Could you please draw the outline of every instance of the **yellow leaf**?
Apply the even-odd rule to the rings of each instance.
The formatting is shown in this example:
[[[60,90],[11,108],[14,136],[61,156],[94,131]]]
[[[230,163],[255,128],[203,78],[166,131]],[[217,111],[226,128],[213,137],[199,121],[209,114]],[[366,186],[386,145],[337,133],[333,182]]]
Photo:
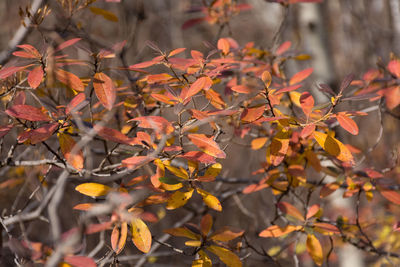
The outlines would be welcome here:
[[[111,245],[113,249],[117,256],[124,248],[126,242],[127,236],[128,227],[126,222],[121,223],[121,227],[115,226],[112,232],[111,237]]]
[[[273,225],[260,232],[259,236],[262,237],[279,237],[290,233],[294,231],[300,230],[303,227],[299,226],[287,225],[287,226],[282,228],[277,225]]]
[[[206,177],[214,177],[218,176],[218,175],[221,171],[222,169],[222,165],[220,163],[216,163],[212,165],[206,170],[206,171],[204,175]]]
[[[111,188],[108,186],[102,184],[96,183],[84,183],[79,185],[74,189],[77,191],[83,194],[88,196],[95,197],[106,195],[110,190]]]
[[[218,211],[222,211],[222,207],[221,204],[217,198],[211,194],[201,189],[197,188],[197,192],[203,197],[203,202],[209,207],[213,209]]]
[[[262,138],[257,138],[252,140],[251,145],[252,149],[255,150],[261,149],[265,144],[267,142],[268,138],[266,137],[260,137]]]
[[[114,14],[111,12],[100,8],[94,7],[93,6],[89,8],[91,12],[97,15],[101,15],[104,19],[115,22],[118,22],[118,17]]]
[[[132,240],[136,247],[141,251],[145,253],[149,252],[150,248],[151,248],[152,238],[151,233],[148,228],[146,224],[140,219],[138,218],[134,218],[131,223],[132,229]]]
[[[315,139],[322,148],[331,155],[344,162],[348,162],[352,164],[354,164],[354,160],[352,155],[350,151],[345,145],[335,138],[326,134],[321,132],[315,131],[313,135]]]
[[[181,168],[174,167],[169,164],[171,164],[170,161],[164,161],[163,163],[168,170],[176,176],[183,179],[187,180],[189,177],[188,173],[187,172],[184,168],[180,167]]]
[[[323,262],[323,253],[321,245],[317,238],[316,239],[315,235],[308,235],[307,238],[306,244],[307,250],[309,254],[315,263],[316,264],[319,266],[321,266]]]
[[[194,260],[192,263],[192,267],[210,267],[212,266],[212,262],[208,255],[202,250],[201,249],[198,253],[198,254],[200,257],[200,259]]]
[[[196,240],[200,240],[201,238],[202,237],[198,234],[194,233],[186,228],[170,228],[172,229],[167,229],[163,231],[171,235],[181,237],[186,237],[190,239]]]
[[[178,208],[184,206],[187,202],[192,196],[194,189],[190,189],[189,191],[185,192],[177,191],[172,194],[168,200],[167,204],[166,209],[170,210]]]
[[[231,267],[240,267],[242,266],[242,262],[241,262],[239,257],[235,254],[229,250],[225,248],[217,246],[212,245],[208,247],[207,246],[207,250],[218,256],[219,259],[228,266]]]
[[[189,240],[191,241],[186,241],[185,244],[187,246],[196,247],[200,247],[202,242],[199,240]]]

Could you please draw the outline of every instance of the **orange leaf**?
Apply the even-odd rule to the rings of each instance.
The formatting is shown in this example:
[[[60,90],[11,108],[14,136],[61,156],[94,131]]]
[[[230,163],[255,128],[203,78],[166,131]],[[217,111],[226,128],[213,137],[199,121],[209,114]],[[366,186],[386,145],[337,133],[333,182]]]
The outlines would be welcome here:
[[[79,93],[73,98],[67,106],[65,112],[67,113],[65,114],[70,114],[72,112],[76,112],[80,109],[86,104],[88,103],[88,102],[84,93]]]
[[[305,139],[309,136],[314,132],[316,127],[315,124],[310,124],[306,126],[302,129],[302,130],[300,134],[301,138]]]
[[[352,164],[354,163],[354,160],[352,155],[348,148],[345,145],[335,138],[328,135],[327,134],[316,131],[313,134],[313,135],[315,139],[322,148],[327,152],[333,156],[344,162],[348,162]]]
[[[34,89],[36,89],[40,84],[43,78],[44,74],[42,67],[43,66],[38,66],[29,72],[28,78],[28,82],[30,86]]]
[[[202,217],[200,224],[200,229],[203,236],[207,236],[211,229],[213,222],[212,216],[210,214],[206,214],[206,215]]]
[[[292,85],[300,82],[307,78],[309,76],[310,76],[313,71],[313,68],[309,68],[307,69],[306,69],[297,73],[290,79],[289,84],[290,85]]]
[[[381,189],[379,190],[383,197],[384,197],[388,200],[395,204],[400,205],[400,195],[397,191]]]
[[[336,116],[336,118],[339,123],[343,129],[354,135],[356,135],[360,132],[359,131],[357,124],[349,117],[343,112],[339,112]]]
[[[291,42],[289,41],[287,41],[285,42],[279,46],[277,50],[276,49],[276,53],[277,55],[281,55],[285,52],[291,47]]]
[[[292,217],[298,220],[303,221],[304,221],[304,218],[300,211],[295,207],[289,203],[285,202],[279,202],[277,205],[277,206],[283,213]]]
[[[391,110],[398,106],[400,103],[400,86],[393,86],[384,90],[384,94],[386,99],[386,104],[388,108],[389,109]]]
[[[262,81],[263,81],[267,88],[269,88],[270,85],[272,81],[272,78],[270,72],[266,71],[264,71],[261,76]]]
[[[41,109],[28,105],[14,105],[5,111],[8,115],[17,118],[32,121],[49,121],[53,120],[50,117],[43,113]]]
[[[56,51],[60,51],[68,47],[73,45],[82,39],[80,38],[74,38],[69,40],[68,40],[64,42],[57,46],[58,47],[54,50]]]
[[[191,85],[189,89],[184,96],[182,94],[181,98],[184,100],[190,98],[195,95],[202,90],[206,90],[206,91],[211,87],[213,83],[211,79],[207,76],[203,76],[198,79]]]
[[[152,236],[147,226],[141,219],[137,218],[136,218],[131,221],[132,231],[132,240],[136,247],[141,251],[145,253],[149,252],[151,247],[152,240]]]
[[[173,56],[181,53],[187,49],[185,48],[178,48],[176,49],[175,49],[168,54],[168,57],[172,57]]]
[[[316,204],[312,205],[311,207],[309,207],[306,217],[306,219],[308,219],[312,217],[318,213],[320,209],[320,205]]]
[[[174,128],[170,122],[164,118],[159,116],[142,116],[144,117],[139,117],[132,119],[135,121],[139,121],[139,125],[138,126],[142,128],[147,128],[154,129],[156,132],[161,133],[169,134],[173,132]]]
[[[217,46],[219,50],[221,50],[224,55],[227,55],[229,52],[230,46],[229,41],[225,38],[220,38],[218,41]]]
[[[277,225],[273,225],[260,232],[259,236],[262,237],[279,237],[290,233],[294,231],[300,230],[303,227],[299,226],[287,225],[286,227],[282,227],[282,228]]]
[[[320,223],[316,222],[318,223],[314,223],[315,230],[322,234],[327,235],[340,234],[340,230],[334,225],[327,223]]]
[[[244,85],[235,85],[237,86],[233,86],[232,85],[231,90],[239,93],[247,94],[250,94],[252,90],[248,87]]]
[[[81,80],[75,75],[69,72],[65,71],[61,69],[57,69],[55,72],[56,78],[57,80],[71,88],[75,90],[76,91],[83,92],[84,90],[84,86]]]
[[[262,138],[257,138],[252,140],[251,145],[252,149],[255,150],[261,149],[265,144],[267,142],[268,138],[266,137],[260,137]]]
[[[188,137],[194,145],[196,145],[201,150],[205,153],[214,157],[219,158],[226,158],[226,156],[225,152],[221,150],[219,146],[212,138],[208,138],[206,135],[202,134],[189,134]]]
[[[128,229],[126,221],[121,224],[120,230],[118,226],[115,226],[112,232],[111,237],[111,245],[113,249],[117,256],[124,248],[126,242]]]
[[[272,140],[270,145],[267,150],[267,161],[271,163],[272,165],[277,166],[283,161],[289,147],[289,134],[287,131],[281,130]]]
[[[223,227],[214,232],[210,237],[211,240],[221,241],[223,242],[227,242],[236,238],[243,235],[244,231],[242,230],[235,229],[232,227],[227,226]]]
[[[313,235],[309,235],[307,236],[306,247],[308,252],[311,257],[315,263],[316,264],[319,266],[321,266],[323,262],[323,253],[321,245],[317,238]]]
[[[242,112],[241,116],[241,120],[245,122],[251,122],[255,121],[261,117],[264,113],[265,107],[263,106],[258,106],[260,107],[247,108]]]
[[[309,93],[307,92],[303,92],[300,97],[300,104],[303,111],[307,117],[309,117],[311,113],[314,106],[314,100],[313,96]]]
[[[111,110],[115,101],[116,97],[116,91],[114,87],[112,79],[110,77],[103,73],[96,73],[94,76],[93,85],[96,95],[100,102],[106,109]]]
[[[71,256],[65,256],[64,259],[65,262],[75,267],[96,267],[97,265],[96,263],[92,258],[84,256],[77,256],[73,255]]]
[[[40,58],[41,56],[39,52],[36,48],[31,45],[27,44],[22,44],[24,45],[18,45],[17,47],[22,49],[26,51],[26,52],[30,54],[35,58]]]
[[[388,65],[388,67],[387,67],[390,72],[398,78],[400,77],[400,60],[396,59],[395,60],[391,60]]]
[[[76,143],[73,138],[69,135],[60,132],[58,136],[61,150],[61,151],[68,163],[74,167],[75,169],[79,170],[83,169],[84,165],[84,162],[83,153],[80,149],[74,153],[73,154],[71,153],[74,148],[76,144]]]

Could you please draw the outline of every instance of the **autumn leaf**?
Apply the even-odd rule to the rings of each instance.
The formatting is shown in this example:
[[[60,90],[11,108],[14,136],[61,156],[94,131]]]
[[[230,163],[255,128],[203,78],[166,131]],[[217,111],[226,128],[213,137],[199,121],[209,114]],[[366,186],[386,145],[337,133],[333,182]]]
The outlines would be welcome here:
[[[211,230],[213,222],[212,216],[209,214],[207,214],[203,216],[200,223],[200,229],[203,236],[207,236],[208,234]]]
[[[85,195],[93,197],[97,197],[106,195],[111,189],[110,187],[102,184],[96,183],[84,183],[79,185],[74,189],[77,191]]]
[[[357,135],[359,132],[358,126],[357,125],[350,117],[346,116],[346,113],[340,112],[336,115],[336,118],[339,123],[341,127],[350,133],[354,135]]]
[[[104,9],[92,6],[89,7],[89,8],[92,13],[98,15],[102,16],[105,19],[114,22],[118,22],[118,17],[113,13]]]
[[[243,230],[239,230],[232,227],[226,226],[223,227],[215,231],[210,237],[211,240],[214,240],[223,242],[227,242],[239,237],[243,235],[244,231]]]
[[[327,223],[321,223],[318,222],[314,223],[314,230],[322,234],[327,235],[340,234],[340,230],[334,225]]]
[[[181,237],[186,237],[190,239],[196,240],[200,240],[201,238],[202,237],[198,234],[194,233],[191,231],[189,229],[180,227],[181,228],[173,228],[164,230],[164,232],[174,236]]]
[[[94,128],[97,132],[97,134],[106,140],[118,143],[125,144],[132,144],[133,140],[134,139],[130,138],[119,131],[114,129],[102,126],[100,127],[99,125],[95,125]]]
[[[297,73],[290,79],[289,84],[290,85],[292,85],[298,83],[302,81],[312,74],[313,70],[313,68],[310,68],[306,69]]]
[[[380,193],[384,197],[388,200],[395,204],[400,205],[400,193],[397,192],[392,190],[387,190],[383,188],[378,188]]]
[[[148,156],[134,156],[123,160],[122,161],[122,165],[128,168],[133,170],[138,168],[154,160],[155,159]]]
[[[56,47],[54,51],[57,52],[62,50],[68,47],[73,45],[82,39],[80,38],[73,38],[71,39],[66,41],[60,44]]]
[[[196,188],[197,192],[202,196],[203,200],[203,201],[208,207],[218,211],[222,211],[222,207],[220,202],[217,197],[214,196],[208,192],[199,188]]]
[[[314,99],[312,95],[308,92],[303,92],[300,97],[300,104],[303,111],[307,117],[309,117],[311,113],[314,106]]]
[[[261,76],[261,78],[267,88],[269,88],[270,85],[272,81],[272,77],[270,73],[271,72],[265,71],[264,71]]]
[[[36,89],[40,84],[43,78],[44,74],[42,66],[38,66],[29,72],[28,78],[28,82],[30,86],[34,89]]]
[[[257,150],[262,148],[264,146],[268,139],[267,137],[262,137],[254,139],[253,139],[251,143],[251,146],[253,150]]]
[[[277,206],[283,213],[292,217],[298,220],[303,221],[304,221],[304,218],[300,211],[295,207],[289,203],[287,202],[279,202],[277,205]]]
[[[241,115],[241,120],[248,123],[251,122],[255,121],[261,117],[264,114],[265,108],[264,106],[258,106],[260,107],[245,108]]]
[[[149,252],[151,247],[152,240],[152,236],[147,226],[141,219],[137,218],[136,218],[131,221],[132,231],[132,240],[136,247],[141,251],[145,253]]]
[[[21,119],[32,121],[51,121],[52,119],[47,115],[43,113],[41,109],[28,105],[14,105],[5,111],[9,116]]]
[[[308,252],[311,257],[315,263],[316,264],[319,266],[321,266],[323,262],[323,253],[321,245],[317,238],[313,235],[309,234],[307,237],[306,246]]]
[[[65,112],[67,113],[65,114],[70,114],[72,112],[76,112],[84,106],[90,102],[86,100],[86,97],[84,93],[79,93],[73,98],[67,106]]]
[[[173,132],[174,128],[170,122],[164,118],[159,116],[142,116],[144,117],[139,117],[132,119],[137,122],[138,120],[139,124],[138,126],[142,128],[147,128],[154,129],[156,132],[161,133],[169,134]]]
[[[110,77],[103,73],[95,73],[93,81],[93,85],[96,95],[100,102],[106,109],[111,110],[115,101],[116,97],[116,91],[114,87],[112,79]]]
[[[289,147],[289,134],[286,130],[282,130],[276,134],[272,140],[270,146],[268,147],[267,154],[267,161],[271,163],[272,165],[277,166],[283,161]]]
[[[85,256],[77,256],[73,255],[71,256],[65,256],[64,259],[65,262],[75,267],[95,267],[97,266],[96,262],[92,258]]]
[[[388,67],[387,67],[390,72],[391,73],[398,78],[400,78],[400,60],[396,59],[389,61]]]
[[[44,141],[51,137],[53,134],[57,129],[59,125],[58,123],[51,123],[30,131],[24,136],[25,138],[21,139],[19,138],[23,136],[21,134],[18,139],[19,143],[22,143],[29,139],[31,144],[36,144]]]
[[[277,225],[273,225],[260,232],[259,236],[262,237],[278,237],[291,233],[291,232],[300,230],[303,227],[299,226],[288,225],[284,227],[280,227]]]
[[[4,79],[14,74],[15,73],[20,71],[30,66],[31,65],[26,65],[28,66],[16,66],[4,67],[0,69],[0,79]]]
[[[352,155],[348,148],[345,145],[335,138],[321,132],[315,131],[313,135],[315,139],[322,148],[331,155],[334,156],[340,160],[344,162],[354,163],[354,160]]]
[[[74,153],[73,154],[71,153],[77,143],[74,140],[70,135],[62,133],[59,133],[58,135],[61,151],[68,163],[76,169],[78,170],[82,170],[84,166],[84,162],[83,153],[81,149],[80,149]]]
[[[195,95],[202,90],[207,90],[211,87],[213,83],[211,79],[207,76],[203,76],[198,79],[192,84],[188,90],[185,95],[181,95],[181,98],[184,100],[188,99]]]
[[[120,227],[116,225],[113,230],[111,236],[111,246],[117,256],[121,251],[122,251],[125,245],[127,237],[128,227],[126,222],[122,222],[120,226]]]
[[[55,73],[56,77],[57,80],[71,88],[75,90],[76,91],[83,92],[84,90],[84,86],[81,80],[75,75],[69,72],[65,71],[61,69],[56,69]]]
[[[177,191],[172,194],[169,198],[167,204],[166,209],[171,210],[176,209],[185,205],[187,202],[192,196],[194,189],[190,189],[189,191],[185,192]]]
[[[229,53],[230,47],[229,41],[225,38],[220,38],[217,43],[217,48],[222,51],[223,54],[226,55]]]
[[[200,150],[209,155],[218,158],[226,158],[226,155],[224,151],[220,149],[219,145],[211,138],[209,138],[204,134],[189,134],[188,137],[194,145],[196,145]]]
[[[236,254],[225,248],[213,245],[210,246],[206,249],[218,256],[219,259],[228,266],[231,267],[241,267],[242,265],[242,263],[240,259]]]

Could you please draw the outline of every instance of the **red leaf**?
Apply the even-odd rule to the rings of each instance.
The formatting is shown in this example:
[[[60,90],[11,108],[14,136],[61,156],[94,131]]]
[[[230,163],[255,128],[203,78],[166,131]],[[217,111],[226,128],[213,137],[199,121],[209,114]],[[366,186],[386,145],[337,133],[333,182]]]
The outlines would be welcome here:
[[[400,205],[400,194],[397,192],[392,190],[388,190],[382,189],[384,190],[379,190],[382,195],[383,196],[388,200],[398,205]]]
[[[182,157],[190,161],[193,161],[205,164],[212,164],[216,163],[216,162],[215,158],[201,151],[189,151],[183,155],[179,155],[178,157]]]
[[[221,50],[224,55],[227,55],[228,54],[230,49],[230,45],[228,40],[224,38],[220,38],[218,41],[217,46],[219,50]]]
[[[208,138],[206,135],[202,134],[189,134],[188,137],[194,145],[196,145],[201,150],[207,154],[217,158],[226,158],[226,156],[225,152],[221,150],[219,146],[212,138]]]
[[[128,168],[129,169],[136,169],[154,160],[154,158],[151,158],[147,156],[135,156],[122,160],[122,164],[123,166]]]
[[[101,127],[97,125],[95,125],[94,128],[96,130],[98,135],[107,140],[118,143],[125,144],[131,144],[133,140],[119,131],[114,129],[105,127]]]
[[[13,127],[13,125],[8,125],[4,126],[0,126],[0,138],[3,138]]]
[[[309,93],[307,92],[303,92],[300,97],[300,104],[303,111],[307,117],[309,117],[311,113],[314,106],[314,100],[313,96]]]
[[[139,127],[143,128],[147,128],[154,129],[156,132],[161,133],[169,134],[173,132],[174,128],[170,122],[164,118],[159,116],[142,116],[144,117],[139,117],[132,120],[140,122],[139,123]]]
[[[186,95],[181,95],[181,98],[184,100],[190,98],[195,95],[202,90],[207,90],[211,87],[213,83],[211,79],[207,76],[203,76],[198,79],[191,85],[189,89],[186,93]]]
[[[70,114],[72,112],[76,112],[89,102],[87,100],[86,102],[86,97],[84,93],[79,93],[73,98],[67,106],[65,112],[67,113],[65,114]]]
[[[51,121],[52,119],[42,112],[42,110],[38,108],[32,106],[26,105],[14,105],[5,111],[8,115],[17,118],[32,121]]]
[[[31,45],[27,44],[22,44],[24,45],[19,45],[16,47],[22,48],[20,49],[26,50],[24,51],[30,54],[35,58],[40,58],[41,56],[39,52],[36,48]]]
[[[110,77],[103,73],[96,73],[94,76],[93,84],[96,95],[100,102],[106,109],[111,110],[115,101],[116,97],[116,91],[114,87],[113,82]]]
[[[349,117],[343,112],[339,112],[336,116],[336,118],[339,123],[343,129],[354,135],[356,135],[360,132],[359,131],[357,124]]]
[[[62,43],[56,47],[55,52],[60,51],[68,47],[73,45],[82,39],[80,38],[75,38],[71,39]]]
[[[187,49],[185,48],[178,48],[176,49],[175,49],[169,53],[168,57],[172,57],[173,56],[181,53]]]
[[[289,203],[285,202],[279,202],[277,205],[280,210],[284,213],[293,217],[297,219],[297,220],[304,221],[304,218],[300,211],[295,207]]]
[[[18,138],[18,142],[21,143],[26,142],[24,141],[30,140],[31,144],[36,144],[46,140],[51,137],[58,127],[58,123],[50,123],[52,124],[47,124],[39,128],[29,131],[22,133]]]
[[[313,68],[310,68],[306,69],[297,73],[290,79],[289,84],[292,85],[300,82],[307,78],[309,76],[310,76],[313,71]]]
[[[28,78],[28,82],[30,86],[34,89],[36,89],[40,84],[43,78],[44,74],[42,66],[38,66],[29,72]]]
[[[95,267],[97,266],[94,260],[91,258],[84,256],[66,256],[65,258],[64,256],[64,261],[74,267]]]
[[[200,23],[206,20],[205,19],[204,17],[200,18],[196,18],[188,20],[182,25],[182,29],[184,30],[195,25]]]
[[[0,70],[0,79],[4,79],[12,75],[17,72],[22,70],[32,65],[28,65],[26,66],[18,66],[4,67],[1,69]]]
[[[81,80],[75,75],[69,72],[65,71],[61,69],[57,69],[55,72],[56,78],[57,80],[73,89],[77,91],[82,92],[84,91],[84,86]]]
[[[400,77],[400,60],[394,59],[396,60],[391,60],[388,65],[387,67],[390,72],[395,76],[398,78]]]
[[[314,132],[316,127],[315,124],[310,124],[308,125],[302,129],[301,133],[300,134],[301,138],[305,139],[306,138]]]

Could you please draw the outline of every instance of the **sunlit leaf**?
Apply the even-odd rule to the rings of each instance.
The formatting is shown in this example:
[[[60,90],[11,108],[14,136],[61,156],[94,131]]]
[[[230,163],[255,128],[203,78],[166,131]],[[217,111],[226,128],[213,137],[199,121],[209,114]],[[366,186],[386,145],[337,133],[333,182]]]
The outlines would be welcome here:
[[[203,134],[189,134],[188,137],[194,145],[195,145],[201,150],[205,153],[214,157],[219,158],[226,158],[226,155],[224,151],[220,149],[219,145],[211,138],[210,138]]]
[[[115,101],[116,97],[116,91],[114,87],[113,82],[110,77],[103,73],[95,73],[93,81],[93,85],[96,95],[100,102],[106,109],[111,110]]]
[[[149,252],[151,247],[152,240],[152,236],[147,226],[141,219],[137,218],[136,218],[131,221],[132,233],[132,240],[136,247],[141,251],[145,253]]]
[[[116,226],[114,228],[111,235],[111,246],[117,256],[121,251],[122,251],[125,245],[127,237],[128,229],[128,227],[126,222],[122,222],[120,227]]]
[[[340,112],[336,115],[336,118],[339,123],[341,127],[350,133],[354,135],[356,135],[359,133],[359,129],[357,125],[354,120],[353,120],[344,113]]]
[[[311,113],[314,106],[314,99],[312,95],[308,92],[303,92],[300,97],[300,104],[303,111],[307,117],[309,117]]]
[[[169,197],[166,208],[170,210],[178,208],[184,206],[191,197],[192,197],[194,189],[190,189],[189,191],[185,192],[177,191],[175,192]]]
[[[321,132],[315,131],[313,135],[315,139],[322,148],[331,155],[334,156],[340,160],[345,162],[354,163],[354,160],[352,155],[348,148],[345,145],[335,138]]]
[[[81,80],[75,75],[69,72],[65,71],[61,69],[56,69],[55,73],[56,77],[57,80],[71,88],[77,91],[82,92],[84,91],[84,86]]]
[[[232,227],[226,226],[224,227],[223,227],[214,232],[210,237],[211,240],[215,240],[223,242],[227,242],[243,235],[244,231],[242,230],[236,229]]]
[[[220,202],[217,197],[214,196],[208,192],[199,188],[196,188],[197,192],[202,196],[203,200],[204,203],[209,207],[213,209],[218,211],[222,211],[222,206]]]
[[[285,214],[291,216],[296,219],[302,221],[304,221],[304,218],[301,212],[295,207],[289,203],[287,202],[279,202],[277,205],[280,210]]]
[[[307,250],[309,254],[315,263],[316,264],[319,266],[321,266],[323,262],[323,253],[321,245],[317,238],[316,239],[315,235],[308,235],[307,238],[306,244]]]
[[[169,134],[173,132],[175,130],[174,129],[172,125],[169,121],[162,117],[158,116],[145,116],[141,117],[138,117],[132,120],[140,122],[139,123],[138,127],[144,128],[148,128],[156,130],[158,132]]]
[[[203,76],[198,79],[191,85],[189,89],[184,96],[181,96],[181,98],[185,100],[186,99],[190,98],[198,93],[202,90],[207,90],[211,87],[213,83],[211,79],[207,76]]]
[[[289,84],[292,85],[298,83],[302,81],[312,74],[313,70],[313,68],[309,68],[307,69],[306,69],[297,73],[290,79]]]
[[[96,183],[84,183],[79,185],[74,189],[77,191],[85,195],[93,197],[97,197],[102,196],[108,194],[108,193],[111,189],[110,187],[102,184]]]
[[[43,78],[44,74],[42,66],[38,66],[29,72],[28,78],[28,82],[30,86],[34,89],[36,89],[40,84]]]

